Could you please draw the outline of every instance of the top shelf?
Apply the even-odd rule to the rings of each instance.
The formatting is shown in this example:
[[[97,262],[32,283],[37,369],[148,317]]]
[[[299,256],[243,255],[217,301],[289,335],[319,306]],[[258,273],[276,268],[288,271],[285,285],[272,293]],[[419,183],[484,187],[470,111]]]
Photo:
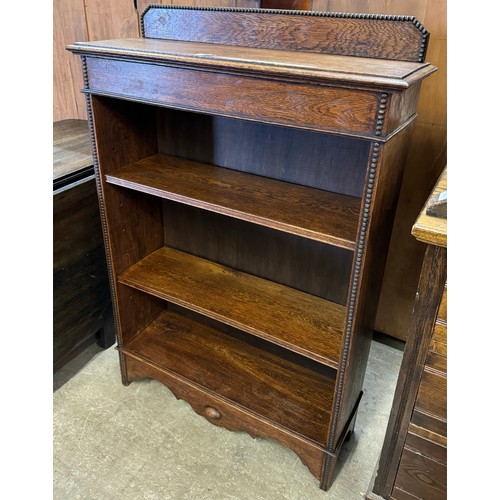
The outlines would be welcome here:
[[[225,45],[212,43],[144,38],[128,38],[88,42],[76,42],[67,48],[76,53],[91,55],[102,55],[107,57],[146,60],[165,64],[172,63],[179,65],[210,69],[218,69],[255,74],[273,75],[277,77],[288,77],[305,80],[325,81],[376,87],[385,87],[403,90],[434,72],[436,68],[428,63],[423,63],[338,55],[310,53],[306,52]]]
[[[157,154],[128,165],[106,175],[106,182],[200,208],[311,239],[351,250],[355,247],[360,202],[358,198],[298,185],[224,168],[161,154]]]

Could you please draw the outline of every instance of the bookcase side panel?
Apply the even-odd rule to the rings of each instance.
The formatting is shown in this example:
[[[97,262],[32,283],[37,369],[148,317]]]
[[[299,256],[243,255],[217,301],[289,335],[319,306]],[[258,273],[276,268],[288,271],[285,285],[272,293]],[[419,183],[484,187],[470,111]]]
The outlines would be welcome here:
[[[362,390],[372,335],[371,325],[376,311],[395,212],[411,128],[411,126],[405,129],[385,144],[373,143],[371,158],[364,195],[364,207],[361,212],[359,228],[358,245],[354,255],[350,289],[348,297],[344,345],[336,389],[337,393],[332,414],[332,425],[329,443],[334,450],[349,422]],[[333,479],[333,461],[325,456],[324,470],[322,484],[328,488]]]
[[[103,230],[111,273],[112,293],[119,347],[127,342],[136,332],[154,319],[164,307],[158,299],[135,293],[117,284],[117,276],[127,268],[163,245],[163,226],[161,202],[141,193],[121,189],[106,182],[106,174],[126,164],[157,152],[156,124],[153,112],[149,107],[118,100],[91,96],[92,119],[97,158],[98,190],[101,207],[103,211]],[[122,376],[125,373],[122,362]]]

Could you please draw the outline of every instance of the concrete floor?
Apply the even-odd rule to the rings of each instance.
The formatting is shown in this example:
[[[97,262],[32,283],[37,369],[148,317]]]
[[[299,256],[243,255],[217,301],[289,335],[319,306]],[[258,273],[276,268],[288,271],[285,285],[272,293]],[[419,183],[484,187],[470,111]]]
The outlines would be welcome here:
[[[316,480],[293,452],[272,440],[251,438],[247,433],[234,433],[212,425],[192,411],[186,402],[177,400],[165,386],[154,380],[135,382],[128,387],[122,386],[117,353],[113,348],[104,351],[93,345],[54,376],[54,500],[92,499],[219,500],[225,499],[246,500],[313,500],[317,499],[360,500],[366,492],[380,453],[402,356],[402,343],[373,341],[364,385],[365,393],[361,403],[353,438],[345,445],[339,458],[335,482],[328,493],[321,491]]]

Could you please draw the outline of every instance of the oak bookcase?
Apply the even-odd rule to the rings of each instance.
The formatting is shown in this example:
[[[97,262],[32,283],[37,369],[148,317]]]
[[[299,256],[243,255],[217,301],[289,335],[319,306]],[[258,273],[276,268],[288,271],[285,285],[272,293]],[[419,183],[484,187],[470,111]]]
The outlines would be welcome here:
[[[334,464],[341,446],[353,429],[360,398],[371,337],[369,326],[376,308],[401,177],[408,136],[414,118],[421,80],[437,69],[424,61],[429,34],[413,17],[247,9],[150,6],[141,16],[141,38],[74,43],[68,49],[81,56],[107,252],[123,384],[145,376],[159,380],[215,425],[275,439],[294,450],[326,490],[332,485]]]

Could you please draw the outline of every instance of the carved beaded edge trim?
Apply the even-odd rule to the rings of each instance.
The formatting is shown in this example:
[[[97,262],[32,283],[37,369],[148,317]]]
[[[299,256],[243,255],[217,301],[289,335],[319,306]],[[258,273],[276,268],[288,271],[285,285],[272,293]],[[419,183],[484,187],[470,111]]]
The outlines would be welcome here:
[[[140,35],[144,38],[144,17],[149,10],[160,9],[192,10],[199,11],[231,12],[248,13],[260,13],[302,16],[317,17],[340,18],[370,20],[379,20],[401,22],[411,22],[421,34],[421,39],[418,51],[418,62],[424,62],[429,40],[429,33],[420,21],[413,16],[378,14],[356,13],[309,11],[274,9],[244,8],[232,7],[196,6],[174,5],[151,4],[140,14]]]
[[[102,226],[104,243],[106,248],[106,260],[113,306],[113,311],[116,330],[117,347],[122,347],[121,329],[116,305],[117,301],[117,295],[113,279],[112,266],[109,249],[109,235],[107,225],[105,218],[105,212],[102,197],[102,187],[99,172],[97,152],[95,137],[95,132],[93,122],[93,115],[91,103],[91,95],[85,91],[86,106],[88,118],[88,123],[91,141],[92,153],[94,168],[96,184],[98,194],[99,208]],[[87,60],[86,56],[81,56],[84,89],[89,90],[89,80],[88,75]],[[122,382],[125,386],[129,383],[126,371],[126,366],[123,353],[119,352]]]
[[[361,270],[365,255],[365,240],[370,218],[370,212],[374,186],[378,168],[381,143],[375,141],[372,146],[367,186],[364,201],[363,210],[358,239],[358,243],[355,254],[355,261],[346,320],[345,335],[345,339],[341,358],[339,363],[338,378],[338,383],[333,411],[333,418],[327,445],[327,449],[331,450],[333,449],[340,406],[340,401],[344,384],[345,372],[348,354],[348,347],[352,330],[354,318],[354,312],[357,306],[359,293],[359,282]],[[330,466],[332,458],[327,454],[324,465],[322,477],[326,479],[326,473]]]
[[[386,114],[387,105],[388,99],[388,93],[381,93],[379,96],[379,104],[376,119],[375,128],[374,132],[376,136],[381,136],[383,131],[384,121]]]

